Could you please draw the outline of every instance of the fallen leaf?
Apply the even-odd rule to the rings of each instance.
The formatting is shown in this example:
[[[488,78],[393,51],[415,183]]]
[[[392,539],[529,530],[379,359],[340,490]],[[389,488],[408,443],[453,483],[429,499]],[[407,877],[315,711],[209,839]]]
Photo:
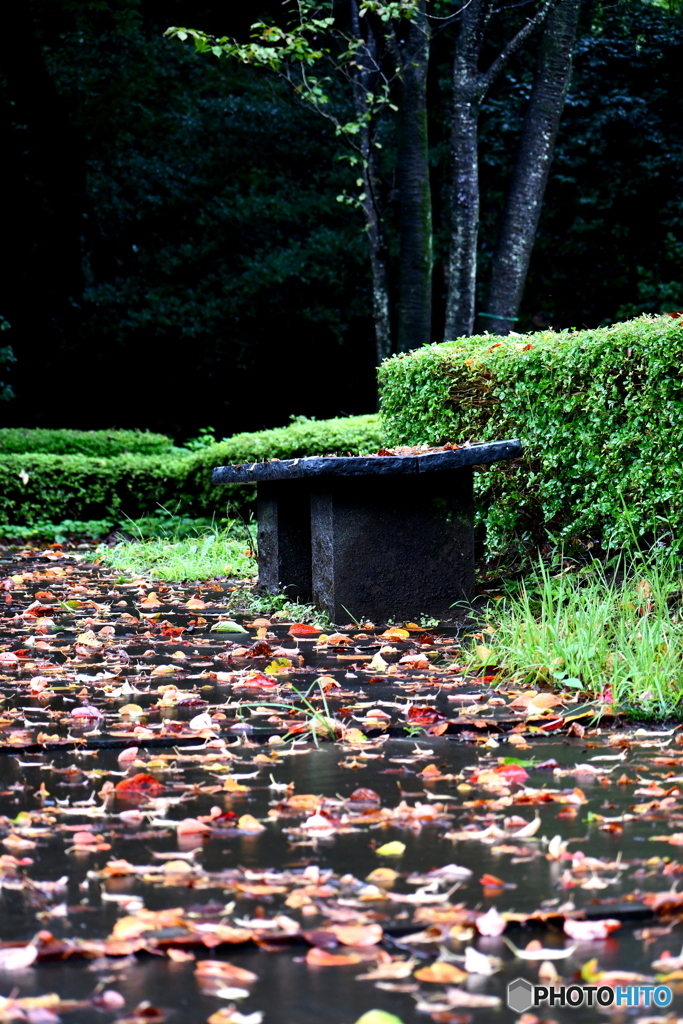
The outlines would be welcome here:
[[[566,918],[564,922],[564,932],[571,938],[577,941],[590,941],[607,938],[611,932],[620,928],[622,923],[615,919],[609,919],[585,921]]]
[[[265,826],[250,814],[244,814],[237,820],[237,828],[248,833],[259,833],[265,830]]]
[[[342,945],[353,946],[368,946],[375,945],[381,941],[383,937],[383,929],[379,924],[359,925],[338,925],[331,926],[328,930],[334,934],[337,939]]]
[[[360,963],[363,958],[358,954],[334,954],[315,946],[309,949],[306,958],[306,962],[311,965],[320,966],[345,966]]]
[[[391,841],[377,848],[375,852],[381,856],[402,856],[406,849],[406,845],[399,841]]]
[[[421,968],[416,971],[414,976],[420,981],[442,984],[457,984],[463,981],[468,977],[468,973],[460,969],[454,964],[443,961],[436,961],[432,965]]]

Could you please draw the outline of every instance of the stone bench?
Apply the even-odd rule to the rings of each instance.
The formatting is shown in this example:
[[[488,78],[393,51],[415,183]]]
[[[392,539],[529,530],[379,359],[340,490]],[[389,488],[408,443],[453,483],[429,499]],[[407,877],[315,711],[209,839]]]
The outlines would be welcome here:
[[[214,484],[257,483],[259,581],[270,592],[284,591],[293,598],[316,602],[335,622],[368,619],[378,622],[410,619],[420,615],[453,617],[453,603],[474,597],[473,467],[519,457],[523,449],[516,439],[412,455],[353,457],[312,457],[215,468],[211,477]]]

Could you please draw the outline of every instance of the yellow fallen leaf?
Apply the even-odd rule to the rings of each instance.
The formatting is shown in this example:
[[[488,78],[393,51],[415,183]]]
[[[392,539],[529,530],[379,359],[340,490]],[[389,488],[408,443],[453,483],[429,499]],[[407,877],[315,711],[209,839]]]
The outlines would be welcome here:
[[[261,832],[265,830],[265,826],[250,814],[244,814],[238,819],[237,828],[243,831],[253,833]]]
[[[383,856],[402,856],[406,849],[406,845],[399,841],[391,841],[376,849],[376,854]]]
[[[141,706],[137,704],[131,703],[123,706],[119,711],[119,715],[138,716],[144,714],[144,710]]]
[[[399,873],[392,869],[387,867],[380,867],[373,870],[366,878],[367,882],[380,886],[384,886],[391,885],[399,877]]]

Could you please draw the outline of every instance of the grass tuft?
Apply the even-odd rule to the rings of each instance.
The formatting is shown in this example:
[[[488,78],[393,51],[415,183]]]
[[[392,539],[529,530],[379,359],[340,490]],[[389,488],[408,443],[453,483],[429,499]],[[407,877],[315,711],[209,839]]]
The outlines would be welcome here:
[[[491,609],[490,624],[494,632],[486,635],[491,651],[490,658],[518,683],[552,683],[586,697],[603,697],[625,711],[648,717],[664,717],[680,710],[683,696],[683,613],[681,602],[683,582],[677,560],[669,552],[661,551],[616,562],[607,568],[597,561],[578,570],[576,565],[540,563],[519,588],[518,592],[503,598]]]

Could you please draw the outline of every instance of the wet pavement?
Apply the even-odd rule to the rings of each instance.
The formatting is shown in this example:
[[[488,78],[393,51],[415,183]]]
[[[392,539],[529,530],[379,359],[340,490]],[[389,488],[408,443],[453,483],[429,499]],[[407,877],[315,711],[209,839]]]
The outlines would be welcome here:
[[[0,845],[0,997],[0,1021],[112,1021],[240,1024],[351,1023],[373,1006],[394,1013],[404,1022],[517,1020],[505,1004],[505,987],[515,977],[553,977],[616,986],[627,972],[668,983],[676,995],[668,1011],[552,1008],[542,1018],[564,1021],[676,1019],[682,1011],[683,894],[676,893],[683,862],[683,732],[661,726],[608,729],[574,696],[523,690],[485,670],[469,671],[456,631],[413,624],[387,631],[363,623],[324,634],[312,624],[235,617],[247,632],[230,632],[229,582],[166,586],[122,581],[109,570],[57,549],[7,554],[2,565],[5,610],[0,637]]]

